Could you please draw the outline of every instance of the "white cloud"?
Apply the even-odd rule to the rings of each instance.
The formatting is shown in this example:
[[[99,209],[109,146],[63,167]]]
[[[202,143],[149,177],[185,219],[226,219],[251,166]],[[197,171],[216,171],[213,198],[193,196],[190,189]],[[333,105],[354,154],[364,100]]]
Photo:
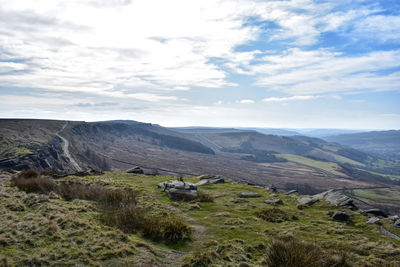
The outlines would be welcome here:
[[[256,102],[254,100],[246,99],[242,99],[244,100],[240,100],[239,103],[244,104],[252,104]]]
[[[390,16],[376,15],[374,16],[370,16],[358,21],[354,26],[354,31],[351,33],[354,35],[360,35],[364,37],[368,37],[369,40],[374,42],[378,41],[381,42],[394,41],[399,44],[400,40],[400,16]]]
[[[300,100],[310,100],[320,98],[320,96],[306,95],[300,95],[298,96],[294,95],[296,96],[284,97],[271,97],[262,99],[263,102],[282,102]]]
[[[290,49],[285,53],[277,55],[270,55],[263,58],[261,63],[250,67],[252,73],[260,75],[256,83],[259,86],[267,87],[267,89],[281,91],[290,94],[308,94],[366,90],[399,90],[400,86],[400,72],[395,72],[384,75],[377,73],[391,68],[400,67],[400,50],[379,52],[372,52],[368,54],[360,56],[343,56],[339,53],[323,50],[305,51],[297,49]]]

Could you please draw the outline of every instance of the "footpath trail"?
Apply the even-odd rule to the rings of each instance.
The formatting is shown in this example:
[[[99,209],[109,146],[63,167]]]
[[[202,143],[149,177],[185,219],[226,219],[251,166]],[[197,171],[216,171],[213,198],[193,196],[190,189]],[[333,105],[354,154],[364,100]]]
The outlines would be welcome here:
[[[67,121],[63,126],[56,134],[61,140],[62,138],[63,144],[63,151],[65,155],[69,160],[70,162],[76,170],[77,171],[82,171],[82,169],[79,165],[74,159],[71,155],[69,151],[69,141],[59,134],[67,127],[68,123]]]

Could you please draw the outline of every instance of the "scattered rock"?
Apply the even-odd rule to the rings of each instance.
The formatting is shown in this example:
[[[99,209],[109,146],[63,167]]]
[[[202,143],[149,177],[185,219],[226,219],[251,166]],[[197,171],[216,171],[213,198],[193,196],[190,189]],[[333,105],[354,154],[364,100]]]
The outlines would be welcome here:
[[[241,192],[240,195],[241,197],[246,198],[255,198],[260,197],[262,196],[258,193],[254,192]]]
[[[369,214],[371,214],[377,216],[387,217],[387,214],[381,210],[379,209],[368,209],[370,210],[365,210],[362,212]]]
[[[197,186],[199,186],[207,184],[211,184],[224,183],[225,181],[225,179],[221,177],[214,177],[216,178],[204,179],[203,179],[196,183]]]
[[[158,187],[164,189],[170,199],[177,200],[190,200],[194,199],[198,197],[197,186],[194,184],[189,182],[185,182],[176,180],[172,180],[174,181],[165,182],[158,184]]]
[[[25,211],[25,206],[21,204],[17,203],[10,203],[6,205],[7,208],[12,211]]]
[[[144,173],[143,169],[138,166],[131,168],[126,171],[128,173],[140,174],[144,174]]]
[[[313,199],[317,199],[319,200],[323,199],[327,201],[333,205],[339,207],[339,206],[343,206],[352,209],[356,209],[355,205],[353,203],[353,199],[343,194],[342,192],[333,190],[329,190],[313,196]]]
[[[298,191],[296,190],[291,190],[285,193],[287,195],[291,195],[298,194]]]
[[[376,224],[380,223],[380,219],[377,217],[372,217],[368,219],[366,223],[367,224]]]
[[[400,220],[398,220],[393,224],[396,226],[400,227]]]
[[[302,198],[298,198],[296,201],[298,206],[299,205],[310,205],[310,206],[319,201],[319,199],[314,198],[310,198],[304,197]]]
[[[268,204],[279,205],[283,205],[283,201],[280,199],[267,199],[269,200],[264,200],[264,203]]]
[[[346,212],[342,211],[335,211],[331,217],[332,219],[337,221],[341,221],[345,222],[350,221],[350,217]]]
[[[390,216],[386,219],[393,221],[393,222],[399,220],[400,218],[398,215],[393,215],[395,216]]]

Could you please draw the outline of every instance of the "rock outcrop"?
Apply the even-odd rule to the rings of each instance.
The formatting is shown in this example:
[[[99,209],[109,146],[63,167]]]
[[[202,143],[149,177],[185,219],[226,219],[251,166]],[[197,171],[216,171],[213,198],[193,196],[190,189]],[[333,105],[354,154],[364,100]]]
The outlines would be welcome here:
[[[315,198],[301,197],[303,198],[298,198],[296,201],[298,206],[299,205],[308,205],[310,206],[319,201],[319,199]]]
[[[174,180],[167,182],[163,182],[159,184],[158,183],[158,187],[163,189],[167,194],[170,199],[175,200],[189,200],[194,199],[198,197],[197,186],[194,184],[189,182],[185,182],[176,180]]]
[[[350,217],[346,212],[342,211],[335,211],[331,217],[334,220],[339,221],[346,222],[350,221]]]
[[[138,166],[131,168],[126,171],[127,173],[140,174],[144,174],[144,173],[143,169]]]
[[[356,209],[356,207],[353,202],[353,199],[343,194],[342,192],[334,190],[329,190],[313,196],[312,198],[316,200],[321,200],[323,199],[327,201],[333,205],[339,207],[339,206],[346,207],[352,209]]]

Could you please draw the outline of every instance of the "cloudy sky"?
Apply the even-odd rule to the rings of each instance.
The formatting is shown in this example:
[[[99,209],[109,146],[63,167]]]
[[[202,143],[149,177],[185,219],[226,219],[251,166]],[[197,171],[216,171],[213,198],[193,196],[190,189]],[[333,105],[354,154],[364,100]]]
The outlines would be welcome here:
[[[166,126],[235,126],[312,128],[400,129],[400,2],[396,0],[357,0],[327,1],[295,0],[289,1],[225,0],[67,0],[0,0],[0,117],[44,118],[93,121],[116,119],[129,119],[160,124]]]

